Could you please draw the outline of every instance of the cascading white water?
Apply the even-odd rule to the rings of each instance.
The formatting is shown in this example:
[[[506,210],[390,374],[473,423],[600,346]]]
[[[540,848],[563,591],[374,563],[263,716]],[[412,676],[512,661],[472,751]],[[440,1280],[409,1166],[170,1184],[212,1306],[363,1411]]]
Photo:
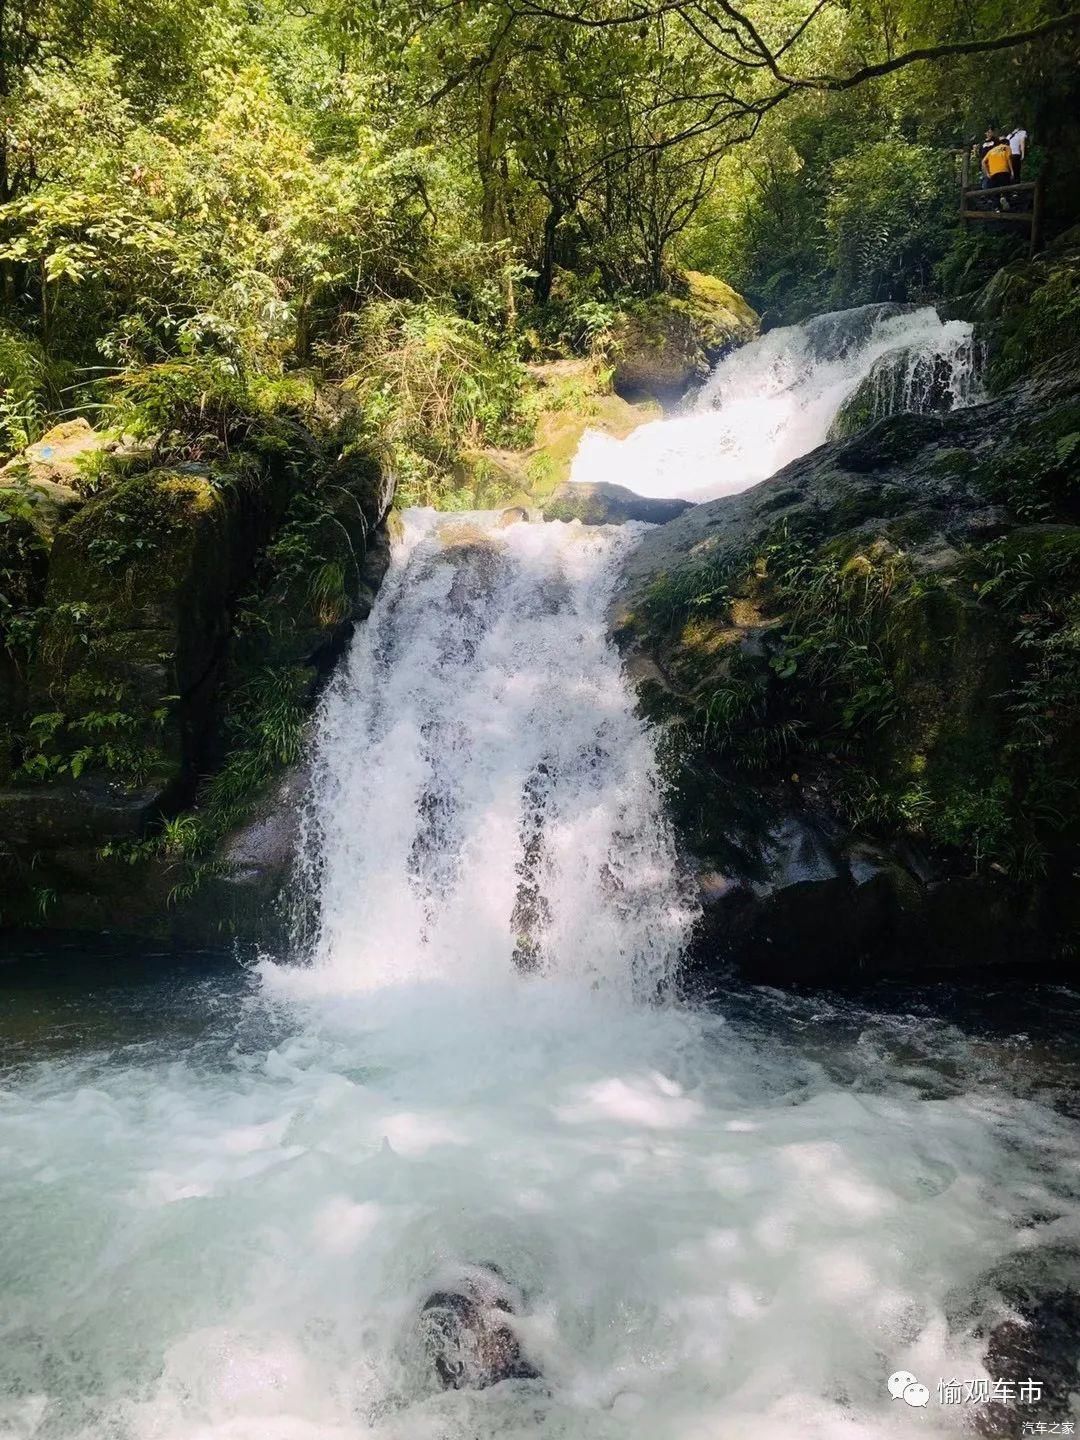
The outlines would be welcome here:
[[[80,992],[69,1015],[38,1000],[16,1015],[0,1085],[0,1437],[4,1440],[460,1440],[872,1440],[969,1432],[973,1408],[938,1403],[938,1379],[985,1380],[986,1325],[1005,1313],[986,1275],[1047,1245],[1080,1247],[1080,1140],[1056,1098],[1055,1050],[952,1026],[921,1001],[918,1015],[729,989],[710,1006],[680,1005],[666,990],[691,913],[663,815],[652,741],[640,722],[602,620],[615,569],[634,532],[411,513],[375,608],[318,715],[305,876],[315,912],[302,959],[269,956],[242,989],[219,980],[163,986],[156,1009]],[[444,1393],[417,1344],[423,1298],[476,1265],[495,1265],[523,1295],[516,1331],[540,1379]],[[930,1389],[926,1410],[891,1398],[885,1379],[904,1368]],[[1023,1412],[1048,1422],[1065,1418],[1060,1403]]]
[[[452,518],[412,511],[381,599],[323,707],[315,758],[307,872],[319,911],[309,984],[343,990],[426,979],[498,983],[520,966],[550,974],[583,974],[638,993],[652,993],[674,966],[693,913],[678,876],[671,832],[664,817],[652,748],[606,634],[605,613],[618,560],[636,540],[636,530],[500,523],[497,513]]]
[[[621,442],[596,431],[586,433],[574,463],[571,480],[583,482],[607,481],[621,484],[644,496],[706,500],[745,490],[823,442],[841,406],[883,361],[897,364],[878,399],[891,410],[957,406],[974,403],[980,396],[979,370],[972,328],[966,321],[942,322],[932,307],[896,314],[896,306],[878,305],[821,315],[803,324],[772,330],[724,359],[698,393],[688,414],[643,425]]]

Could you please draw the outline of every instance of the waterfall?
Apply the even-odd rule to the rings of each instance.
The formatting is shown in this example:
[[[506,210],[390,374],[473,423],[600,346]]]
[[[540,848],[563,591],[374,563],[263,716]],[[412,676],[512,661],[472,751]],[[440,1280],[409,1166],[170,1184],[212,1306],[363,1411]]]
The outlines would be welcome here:
[[[416,510],[406,516],[393,568],[342,672],[322,703],[317,726],[301,888],[312,918],[304,942],[308,963],[289,983],[337,991],[422,981],[494,982],[517,972],[581,976],[638,994],[652,994],[673,971],[693,917],[663,810],[654,753],[605,630],[605,612],[620,559],[635,542],[640,527],[504,524],[496,513],[449,516]],[[907,312],[881,304],[827,315],[764,336],[721,362],[686,416],[646,425],[621,443],[588,434],[575,463],[574,478],[616,479],[645,494],[712,494],[740,490],[819,442],[845,398],[888,361],[903,405],[930,405],[936,373],[944,367],[949,403],[968,403],[977,386],[970,325],[941,321],[931,308]],[[891,403],[883,387],[874,404]]]
[[[605,612],[619,559],[636,540],[640,527],[586,529],[577,524],[501,524],[498,514],[439,516],[435,511],[412,511],[376,607],[320,711],[305,857],[305,887],[317,902],[309,968],[297,982],[347,991],[431,978],[468,983],[501,980],[515,972],[579,975],[636,993],[652,993],[673,968],[693,913],[680,881],[670,828],[664,816],[653,751],[605,628]]]
[[[500,515],[408,512],[383,589],[316,715],[303,867],[296,888],[309,898],[301,954],[267,956],[255,970],[179,968],[141,948],[130,987],[78,957],[67,986],[52,994],[34,974],[0,1011],[0,1428],[2,1440],[737,1440],[747,1435],[845,1440],[970,1433],[994,1412],[938,1402],[948,1377],[989,1386],[987,1347],[1008,1331],[1005,1362],[1047,1379],[1009,1315],[1008,1275],[1074,1275],[1080,1235],[1080,1149],[1074,1120],[1078,997],[1029,987],[948,1019],[940,987],[889,1008],[728,986],[707,1005],[689,1005],[668,985],[693,916],[663,806],[658,760],[604,626],[616,572],[641,528],[500,522]],[[655,430],[728,425],[758,397],[775,430],[763,465],[805,442],[809,391],[869,363],[870,337],[894,322],[909,338],[916,316],[828,317],[747,350],[749,374],[725,361],[692,415]],[[516,1296],[510,1324],[532,1371],[482,1390],[444,1389],[421,1339],[425,1302],[480,1271]],[[892,1398],[889,1375],[917,1376],[929,1410]],[[1056,1422],[1067,1407],[1050,1397],[1023,1413]]]
[[[873,373],[881,378],[875,414],[972,404],[980,397],[978,357],[970,324],[958,321],[943,322],[931,307],[901,312],[893,305],[873,305],[817,316],[803,324],[775,329],[729,355],[718,365],[685,414],[643,425],[621,442],[598,432],[587,432],[576,458],[570,479],[582,482],[613,481],[646,496],[703,501],[746,489],[822,443],[841,407]]]

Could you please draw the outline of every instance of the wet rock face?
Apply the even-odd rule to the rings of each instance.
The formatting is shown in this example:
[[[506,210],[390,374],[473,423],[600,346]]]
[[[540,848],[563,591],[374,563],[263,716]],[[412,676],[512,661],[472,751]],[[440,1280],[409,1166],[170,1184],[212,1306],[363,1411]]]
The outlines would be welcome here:
[[[545,504],[542,511],[544,520],[568,521],[579,520],[586,525],[621,524],[627,521],[636,521],[653,524],[665,524],[692,508],[692,501],[643,497],[624,487],[606,482],[567,482],[559,487]]]
[[[1036,1407],[1039,1414],[1058,1421],[1071,1415],[1071,1404],[1080,1389],[1075,1340],[1080,1332],[1080,1292],[1073,1290],[1053,1290],[1023,1304],[1020,1314],[1014,1319],[1003,1321],[992,1330],[985,1358],[986,1367],[994,1382],[1005,1382],[1001,1389],[1013,1398],[1006,1401],[990,1401],[978,1414],[976,1424],[979,1433],[991,1440],[1004,1440],[1023,1433],[1023,1425]],[[1038,1405],[1019,1403],[1024,1387],[1032,1378],[1038,1382]]]
[[[856,390],[840,408],[829,430],[829,440],[851,438],[876,421],[900,413],[947,413],[955,402],[952,362],[944,355],[931,355],[906,347],[902,347],[879,358]]]
[[[990,1440],[1009,1440],[1024,1433],[1024,1421],[1060,1422],[1072,1416],[1080,1388],[1077,1336],[1080,1332],[1080,1254],[1069,1243],[1049,1243],[1019,1252],[980,1278],[974,1292],[950,1298],[950,1321],[958,1330],[971,1332],[984,1341],[983,1362],[990,1380],[990,1396],[972,1409],[973,1430]]]
[[[1031,916],[1017,910],[992,877],[939,874],[911,845],[894,846],[853,834],[830,817],[807,815],[795,796],[777,799],[776,821],[759,838],[746,830],[732,833],[733,845],[741,847],[727,874],[705,867],[697,875],[703,910],[687,955],[686,978],[693,984],[726,969],[768,985],[858,983],[899,976],[956,976],[975,965],[981,970],[1039,962],[1045,942]]]

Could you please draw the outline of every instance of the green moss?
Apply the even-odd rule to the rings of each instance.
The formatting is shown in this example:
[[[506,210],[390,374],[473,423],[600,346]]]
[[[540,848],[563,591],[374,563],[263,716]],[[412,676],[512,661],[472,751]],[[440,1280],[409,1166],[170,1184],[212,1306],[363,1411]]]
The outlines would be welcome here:
[[[961,478],[972,473],[977,467],[978,461],[971,451],[960,448],[949,448],[941,451],[931,459],[927,471],[932,475],[948,479]]]
[[[828,439],[835,440],[851,438],[867,427],[880,417],[877,388],[874,382],[868,377],[840,407],[828,431]]]
[[[705,822],[705,797],[710,790],[728,806],[742,770],[753,768],[779,785],[790,772],[812,767],[817,788],[858,827],[918,835],[931,846],[964,856],[978,868],[992,864],[1021,879],[1035,875],[1060,834],[1079,830],[1075,773],[1080,757],[1080,535],[1074,527],[1042,525],[971,552],[939,575],[920,574],[897,544],[847,531],[820,545],[780,529],[751,555],[717,565],[688,565],[656,582],[634,623],[672,683],[649,691],[648,710],[680,737],[672,777],[675,810],[700,843],[718,844]]]
[[[135,478],[117,487],[98,504],[87,508],[79,531],[88,563],[113,576],[156,566],[169,547],[170,539],[184,528],[191,502],[190,492],[177,484],[169,473],[156,471]]]
[[[757,314],[740,293],[718,277],[693,270],[682,271],[681,278],[686,290],[685,297],[677,297],[675,304],[695,318],[705,329],[704,337],[707,349],[722,347],[737,339],[746,339],[755,333],[760,322]]]
[[[750,339],[758,330],[758,316],[740,295],[719,279],[697,272],[688,272],[675,278],[671,291],[626,301],[610,325],[609,344],[614,360],[614,387],[621,393],[668,397],[680,395],[696,380],[705,377],[711,364],[730,346]]]

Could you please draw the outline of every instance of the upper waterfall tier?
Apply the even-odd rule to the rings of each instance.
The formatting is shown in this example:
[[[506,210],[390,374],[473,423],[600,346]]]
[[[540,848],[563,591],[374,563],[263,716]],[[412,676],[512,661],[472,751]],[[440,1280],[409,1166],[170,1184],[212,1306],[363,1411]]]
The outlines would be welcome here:
[[[585,434],[570,479],[582,482],[613,481],[643,496],[707,500],[744,490],[823,442],[838,412],[884,357],[894,356],[903,372],[894,393],[898,408],[920,410],[937,401],[924,379],[926,373],[944,372],[944,403],[958,406],[976,402],[980,392],[972,327],[964,321],[942,321],[932,307],[903,312],[891,305],[874,305],[817,316],[801,324],[772,330],[721,360],[687,414],[646,424],[621,442],[593,431]]]

